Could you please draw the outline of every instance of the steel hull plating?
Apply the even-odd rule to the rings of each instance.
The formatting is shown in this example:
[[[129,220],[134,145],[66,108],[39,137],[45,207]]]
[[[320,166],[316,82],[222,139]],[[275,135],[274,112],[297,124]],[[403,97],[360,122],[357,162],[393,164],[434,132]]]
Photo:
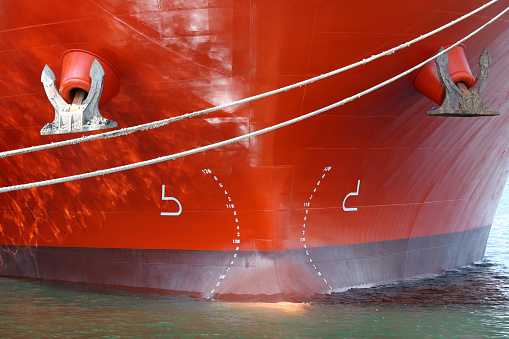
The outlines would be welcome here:
[[[483,258],[490,227],[486,226],[472,231],[378,242],[338,246],[309,248],[310,256],[299,250],[246,252],[240,251],[235,262],[231,265],[232,252],[218,251],[111,249],[44,247],[4,247],[3,251],[10,251],[14,254],[4,265],[4,275],[50,280],[124,287],[146,291],[183,294],[205,298],[215,297],[223,299],[269,301],[301,301],[320,291],[327,292],[330,286],[337,291],[354,286],[369,286],[428,274],[463,266]],[[313,265],[320,265],[321,275],[330,281],[326,282],[315,279],[316,272]],[[222,286],[217,284],[229,267],[229,278]],[[309,257],[314,259],[311,264]]]
[[[502,18],[465,43],[467,58],[475,74],[478,55],[486,46],[494,59],[484,98],[488,108],[502,112],[500,117],[466,118],[429,117],[426,113],[432,103],[411,89],[412,74],[358,100],[296,124],[251,139],[164,163],[89,179],[1,194],[0,237],[1,253],[0,274],[54,280],[161,290],[205,297],[268,300],[294,300],[355,286],[383,283],[458,267],[481,260],[492,220],[508,174],[508,82],[504,72],[509,66],[509,26]],[[66,139],[69,135],[41,136],[38,130],[54,116],[39,79],[45,63],[49,65],[59,79],[60,57],[66,50],[79,48],[103,57],[120,76],[121,93],[101,109],[102,115],[124,127],[175,116],[268,91],[347,65],[420,36],[476,8],[461,1],[377,4],[351,5],[342,1],[242,2],[166,2],[154,4],[110,1],[85,2],[77,9],[64,3],[32,4],[23,12],[29,0],[6,3],[0,14],[0,64],[7,74],[0,83],[0,108],[5,114],[1,122],[0,145],[6,150]],[[408,48],[353,70],[281,94],[148,131],[2,159],[1,186],[72,175],[154,158],[217,142],[272,125],[331,104],[385,80],[432,56],[440,46],[451,45],[504,9],[498,3],[468,19]]]

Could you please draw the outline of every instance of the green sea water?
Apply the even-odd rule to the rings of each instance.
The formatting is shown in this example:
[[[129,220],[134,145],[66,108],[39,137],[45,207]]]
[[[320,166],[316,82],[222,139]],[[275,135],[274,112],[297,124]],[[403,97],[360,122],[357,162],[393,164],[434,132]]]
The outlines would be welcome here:
[[[129,291],[19,279],[0,278],[0,338],[32,338],[51,337],[64,338],[75,337],[79,338],[100,337],[110,338],[129,337],[139,338],[156,337],[188,337],[295,338],[376,338],[381,337],[414,338],[430,337],[445,338],[509,338],[509,186],[503,196],[493,225],[484,260],[471,266],[437,275],[372,288],[354,289],[341,293],[323,296],[304,304],[290,304],[233,303],[180,297],[136,293]]]

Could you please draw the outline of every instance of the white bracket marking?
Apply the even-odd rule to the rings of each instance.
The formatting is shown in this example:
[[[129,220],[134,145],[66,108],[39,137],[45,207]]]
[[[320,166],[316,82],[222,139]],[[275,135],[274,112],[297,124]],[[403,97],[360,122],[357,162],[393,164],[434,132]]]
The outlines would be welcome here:
[[[174,201],[178,204],[179,208],[178,212],[161,212],[161,215],[164,216],[177,216],[181,214],[182,212],[182,208],[181,204],[176,198],[172,197],[166,197],[165,194],[165,185],[162,185],[162,200],[167,200]]]
[[[357,208],[349,208],[345,207],[346,200],[351,196],[358,196],[360,187],[360,180],[358,180],[357,189],[357,191],[355,192],[349,193],[345,198],[343,202],[343,206],[342,206],[344,211],[357,211]]]

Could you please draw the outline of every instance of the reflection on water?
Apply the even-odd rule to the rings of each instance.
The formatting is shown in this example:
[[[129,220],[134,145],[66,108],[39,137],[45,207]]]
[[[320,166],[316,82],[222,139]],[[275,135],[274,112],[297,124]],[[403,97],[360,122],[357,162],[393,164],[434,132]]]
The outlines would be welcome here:
[[[312,302],[304,304],[281,303],[277,304],[211,302],[193,298],[143,294],[106,288],[13,279],[0,278],[0,337],[106,337],[189,336],[290,337],[378,337],[382,336],[411,337],[431,336],[476,338],[509,336],[509,258],[509,190],[505,191],[493,225],[484,260],[471,266],[437,275],[372,288],[354,289],[341,293],[316,297]]]
[[[505,272],[492,263],[482,263],[466,269],[435,277],[376,288],[358,289],[339,294],[323,297],[307,304],[261,304],[212,302],[184,297],[171,297],[105,289],[96,287],[75,286],[26,280],[4,279],[0,280],[0,336],[5,337],[75,336],[140,337],[157,335],[198,336],[239,336],[244,337],[277,336],[294,337],[325,336],[362,337],[388,334],[403,337],[414,335],[435,335],[447,337],[465,336],[478,338],[483,336],[492,337],[509,335],[509,328],[507,290],[509,280]]]
[[[332,304],[340,303],[345,304],[397,305],[434,306],[459,305],[476,305],[480,306],[491,305],[509,305],[509,270],[504,266],[485,261],[456,271],[451,271],[436,276],[410,280],[377,287],[362,289],[353,289],[342,293],[321,297],[317,302]]]

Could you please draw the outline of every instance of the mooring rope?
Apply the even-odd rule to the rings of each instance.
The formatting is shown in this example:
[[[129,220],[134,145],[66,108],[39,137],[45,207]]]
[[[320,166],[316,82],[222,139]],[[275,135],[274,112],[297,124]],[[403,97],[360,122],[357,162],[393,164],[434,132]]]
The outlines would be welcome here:
[[[275,130],[303,120],[319,114],[359,98],[365,95],[389,84],[416,70],[465,41],[481,31],[508,11],[509,7],[480,27],[462,39],[432,57],[405,71],[387,80],[364,91],[318,110],[309,113],[263,129],[219,142],[178,153],[130,164],[107,169],[70,176],[25,184],[9,186],[0,188],[0,193],[50,185],[77,180],[99,176],[141,167],[179,158],[237,142]]]
[[[500,0],[493,0],[451,22],[436,29],[398,46],[349,65],[321,75],[290,85],[274,90],[218,106],[178,116],[157,121],[125,128],[113,131],[71,139],[41,145],[1,152],[0,153],[0,158],[54,148],[100,139],[106,139],[130,134],[139,131],[157,128],[161,127],[173,122],[205,114],[250,102],[306,85],[325,78],[329,77],[365,64],[371,62],[384,56],[392,54],[396,52],[431,36],[475,14]]]

